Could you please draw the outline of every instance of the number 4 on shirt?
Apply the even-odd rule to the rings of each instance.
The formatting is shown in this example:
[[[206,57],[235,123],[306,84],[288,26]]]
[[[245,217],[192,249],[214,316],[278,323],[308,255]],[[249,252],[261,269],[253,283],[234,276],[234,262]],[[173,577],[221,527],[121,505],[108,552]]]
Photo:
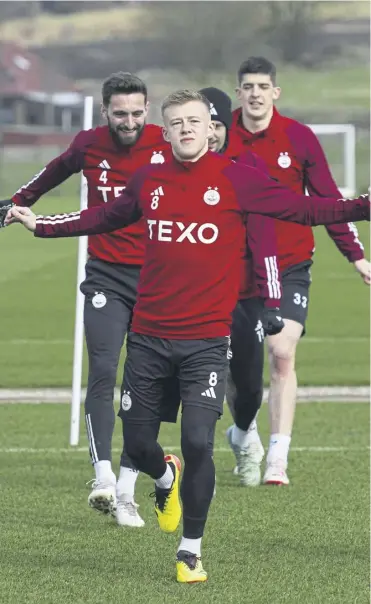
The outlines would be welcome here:
[[[102,183],[106,184],[108,180],[107,176],[107,172],[105,169],[101,174],[99,178],[99,181],[104,182]]]

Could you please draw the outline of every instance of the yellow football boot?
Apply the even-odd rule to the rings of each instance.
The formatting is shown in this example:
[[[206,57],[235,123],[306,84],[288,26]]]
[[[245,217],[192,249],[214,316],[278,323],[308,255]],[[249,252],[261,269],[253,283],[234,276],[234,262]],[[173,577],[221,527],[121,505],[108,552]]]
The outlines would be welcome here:
[[[202,565],[201,558],[189,552],[181,550],[177,553],[176,566],[177,582],[182,583],[194,583],[207,581],[207,574]]]
[[[182,512],[179,497],[179,485],[181,466],[180,460],[174,455],[167,455],[165,458],[166,463],[169,465],[174,475],[174,480],[170,489],[162,489],[156,486],[155,487],[155,510],[160,528],[164,532],[169,533],[174,532],[177,528],[180,522]]]

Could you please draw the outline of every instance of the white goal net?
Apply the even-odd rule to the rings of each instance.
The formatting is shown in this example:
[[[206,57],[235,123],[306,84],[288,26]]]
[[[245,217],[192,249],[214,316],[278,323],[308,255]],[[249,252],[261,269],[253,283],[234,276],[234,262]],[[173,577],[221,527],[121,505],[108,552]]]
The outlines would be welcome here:
[[[313,125],[307,124],[317,136],[323,148],[330,166],[333,177],[344,197],[353,197],[356,192],[356,135],[355,126],[351,124],[317,124]]]

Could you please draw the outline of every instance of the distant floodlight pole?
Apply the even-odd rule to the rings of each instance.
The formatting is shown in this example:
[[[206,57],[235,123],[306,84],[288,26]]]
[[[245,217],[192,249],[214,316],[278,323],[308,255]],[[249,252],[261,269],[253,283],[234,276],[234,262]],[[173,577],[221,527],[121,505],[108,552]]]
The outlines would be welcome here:
[[[84,296],[80,290],[80,285],[85,278],[85,266],[87,258],[87,236],[78,238],[78,254],[77,277],[75,318],[74,344],[73,365],[72,390],[71,412],[70,433],[70,445],[74,446],[78,445],[79,439],[80,416],[81,400],[82,366],[83,358],[83,330]],[[93,97],[88,96],[84,98],[84,111],[83,126],[84,130],[91,129],[93,124]],[[88,204],[87,198],[88,192],[86,178],[81,174],[80,205],[80,210],[86,209]]]

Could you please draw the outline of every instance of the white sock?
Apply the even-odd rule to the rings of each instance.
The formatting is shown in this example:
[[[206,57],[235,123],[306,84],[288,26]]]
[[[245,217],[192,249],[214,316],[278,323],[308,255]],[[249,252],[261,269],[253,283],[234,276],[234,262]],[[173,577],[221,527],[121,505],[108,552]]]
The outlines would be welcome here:
[[[286,464],[287,461],[291,439],[291,436],[276,433],[271,435],[269,444],[269,448],[267,458],[267,463],[273,463],[278,460],[283,460]]]
[[[257,423],[255,419],[251,422],[247,432],[248,444],[255,443],[261,443],[261,440],[258,431]]]
[[[245,431],[240,429],[235,425],[234,424],[232,431],[231,439],[233,444],[241,448],[246,448],[248,445],[248,431]]]
[[[155,481],[156,486],[162,489],[170,489],[173,483],[174,479],[174,475],[169,464],[166,464],[166,470],[163,476],[156,480]]]
[[[201,556],[201,542],[202,538],[193,539],[189,539],[184,537],[182,537],[180,544],[177,551],[179,552],[180,550],[187,551],[199,557]]]
[[[108,479],[111,482],[114,477],[114,482],[116,482],[116,479],[114,474],[112,470],[111,461],[107,460],[103,460],[95,463],[94,466],[95,471],[96,475],[96,479],[99,481],[103,481]]]
[[[120,467],[120,472],[116,488],[117,496],[121,498],[124,502],[133,502],[134,500],[135,486],[137,478],[138,478],[139,472],[130,468],[126,467]]]
[[[248,431],[258,430],[257,429],[257,424],[256,419],[253,419],[248,429]]]

